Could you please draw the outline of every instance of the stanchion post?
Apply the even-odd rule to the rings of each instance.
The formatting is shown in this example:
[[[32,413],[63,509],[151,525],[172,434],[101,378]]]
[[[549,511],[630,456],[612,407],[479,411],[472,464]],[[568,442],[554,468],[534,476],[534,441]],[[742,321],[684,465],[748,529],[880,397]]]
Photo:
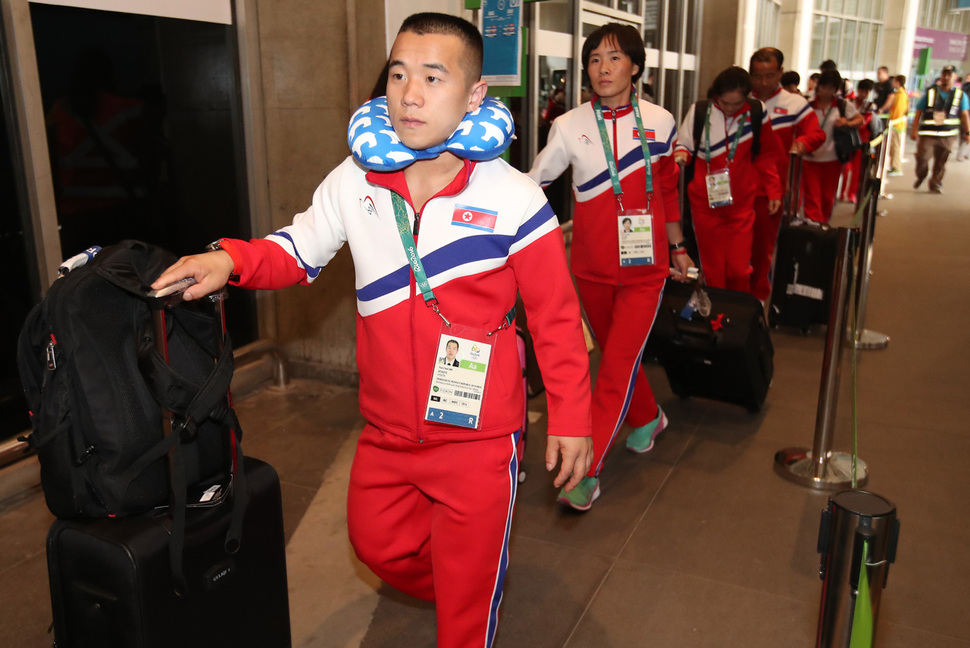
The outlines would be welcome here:
[[[883,497],[866,491],[850,489],[841,491],[830,497],[827,508],[822,512],[818,541],[818,551],[821,555],[820,574],[823,583],[816,642],[816,648],[847,648],[858,645],[873,645],[882,591],[887,585],[889,566],[895,561],[899,529],[895,506]]]
[[[889,162],[889,157],[888,155],[892,124],[891,120],[886,120],[877,157],[878,161],[875,177],[879,180],[881,184],[876,195],[882,198],[892,199],[891,195],[884,193],[887,184],[884,180],[886,176]]]
[[[843,343],[848,322],[850,258],[854,235],[858,231],[839,227],[837,262],[831,293],[831,305],[820,383],[814,440],[811,451],[801,448],[786,448],[775,453],[775,468],[783,477],[799,484],[819,489],[841,489],[853,485],[852,457],[849,453],[831,451],[833,432],[835,421],[841,372]],[[868,467],[862,460],[857,459],[856,485],[864,485],[868,477]]]
[[[872,177],[873,155],[873,151],[870,143],[864,143],[860,151],[859,176],[857,180],[856,196],[859,201],[863,200],[867,193],[871,184]]]
[[[875,225],[878,214],[878,202],[877,198],[881,181],[875,178],[873,196],[863,216],[861,226],[859,252],[856,273],[856,298],[855,305],[857,316],[853,342],[856,349],[875,350],[887,348],[890,340],[889,335],[865,329],[866,309],[871,273],[872,255]]]

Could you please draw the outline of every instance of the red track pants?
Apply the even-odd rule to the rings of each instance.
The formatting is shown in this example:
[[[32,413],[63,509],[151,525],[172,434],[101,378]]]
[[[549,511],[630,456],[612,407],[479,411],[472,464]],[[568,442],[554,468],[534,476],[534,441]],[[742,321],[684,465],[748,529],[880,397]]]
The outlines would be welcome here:
[[[825,162],[815,162],[805,159],[803,163],[802,180],[804,213],[807,218],[814,221],[828,223],[832,215],[842,167],[842,163],[837,160]]]
[[[755,217],[752,236],[750,290],[753,295],[763,302],[769,299],[771,291],[771,281],[770,276],[772,260],[774,255],[781,222],[782,209],[777,210],[775,214],[770,214],[768,210],[768,200],[766,196],[760,196],[755,199],[754,207]]]
[[[436,603],[438,648],[490,647],[494,639],[508,558],[508,544],[518,473],[516,450],[517,434],[490,439],[461,442],[415,442],[383,432],[368,423],[360,436],[351,472],[347,506],[349,538],[359,559],[386,583],[414,597]]]
[[[658,406],[641,363],[642,354],[659,306],[665,278],[660,273],[648,283],[617,286],[576,279],[579,296],[592,332],[601,348],[602,354],[592,393],[593,459],[588,476],[598,476],[608,453],[624,421],[634,427],[645,425],[657,417]]]
[[[702,268],[706,283],[713,287],[747,292],[751,290],[750,273],[754,223],[755,219],[753,207],[749,205],[734,205],[726,207],[712,208],[707,204],[692,200],[691,205],[695,231]]]

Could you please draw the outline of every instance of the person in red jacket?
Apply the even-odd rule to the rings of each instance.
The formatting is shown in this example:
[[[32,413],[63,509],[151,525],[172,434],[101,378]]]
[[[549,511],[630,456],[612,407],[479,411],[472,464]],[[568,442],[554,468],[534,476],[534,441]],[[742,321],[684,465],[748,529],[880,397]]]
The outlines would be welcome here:
[[[800,155],[816,150],[824,142],[825,136],[819,127],[817,118],[805,99],[799,94],[793,94],[782,88],[781,83],[784,57],[782,52],[774,48],[762,48],[751,56],[749,67],[754,96],[765,104],[766,114],[784,152]],[[770,272],[781,221],[781,210],[769,214],[767,193],[761,190],[754,201],[755,219],[751,256],[751,293],[763,302],[768,300],[771,291]],[[779,157],[778,174],[782,183],[787,183],[790,159],[789,154]],[[784,186],[785,192],[791,188]]]
[[[695,103],[688,111],[679,130],[675,158],[683,167],[693,160],[694,172],[687,189],[703,274],[708,286],[750,292],[750,262],[755,218],[754,201],[760,193],[767,195],[769,214],[779,211],[783,192],[778,172],[784,153],[772,128],[771,120],[765,117],[763,104],[757,99],[747,99],[752,87],[750,75],[743,68],[732,66],[717,75],[708,94],[709,100]],[[754,111],[760,111],[760,126],[752,121]],[[697,111],[705,111],[699,122],[694,122]],[[696,133],[694,123],[702,124]]]
[[[876,112],[876,105],[869,99],[876,84],[870,79],[863,79],[857,86],[856,96],[851,101],[864,120],[858,127],[860,142],[864,144],[870,142],[872,137],[871,123],[873,119],[880,119]],[[853,157],[842,167],[840,199],[847,202],[856,203],[861,164],[862,150],[854,151]]]
[[[650,388],[641,360],[671,265],[678,270],[676,277],[686,279],[686,272],[693,264],[686,254],[678,204],[678,169],[672,158],[677,120],[663,108],[637,97],[634,88],[645,66],[644,44],[637,29],[611,22],[590,33],[583,46],[582,60],[596,97],[553,121],[547,144],[534,161],[529,176],[546,187],[571,166],[575,205],[571,265],[584,310],[602,353],[592,398],[594,460],[585,478],[572,492],[560,492],[559,503],[585,512],[600,494],[599,477],[606,456],[625,422],[633,428],[626,440],[627,449],[639,453],[647,452],[668,423]]]
[[[829,69],[821,73],[816,89],[816,96],[810,104],[826,136],[824,144],[804,158],[802,181],[804,210],[805,218],[815,221],[827,223],[831,218],[834,207],[842,166],[836,154],[832,130],[837,126],[847,126],[857,128],[864,122],[852,101],[836,97],[843,81],[837,70]]]
[[[414,161],[383,171],[370,166],[376,147],[361,155],[366,142],[355,140],[354,153],[328,175],[314,193],[311,206],[283,228],[264,239],[219,241],[218,250],[181,259],[154,282],[156,289],[191,276],[199,283],[185,291],[185,298],[198,298],[230,282],[250,288],[275,288],[313,281],[345,243],[354,261],[357,301],[357,359],[360,376],[359,402],[367,423],[360,435],[350,476],[347,504],[348,533],[357,556],[384,581],[410,595],[435,603],[439,648],[490,647],[494,640],[505,575],[517,477],[516,450],[525,396],[513,322],[517,292],[523,299],[549,399],[549,431],[545,459],[549,471],[563,458],[554,486],[572,489],[586,473],[590,458],[589,368],[578,303],[569,273],[559,223],[538,186],[498,157],[473,161],[442,147],[480,110],[488,86],[481,80],[482,36],[468,21],[442,14],[417,14],[405,20],[391,50],[385,116],[372,105],[361,108],[369,115],[353,124],[387,121]],[[439,365],[451,340],[462,343],[460,367]],[[480,145],[496,139],[486,128]]]

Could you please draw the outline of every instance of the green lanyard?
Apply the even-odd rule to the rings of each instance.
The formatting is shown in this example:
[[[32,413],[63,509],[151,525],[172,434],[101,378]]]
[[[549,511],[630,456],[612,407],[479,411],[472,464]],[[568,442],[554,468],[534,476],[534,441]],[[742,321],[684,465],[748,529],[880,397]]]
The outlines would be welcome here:
[[[613,150],[602,113],[602,107],[598,97],[592,105],[597,122],[604,151],[606,157],[614,194],[618,200],[622,193],[616,162],[614,158]],[[653,193],[651,155],[644,133],[642,118],[635,92],[631,90],[631,102],[636,122],[637,129],[645,164],[645,186],[647,196]]]
[[[710,136],[711,124],[710,120],[713,106],[713,101],[708,104],[705,122],[705,128],[706,162],[710,167],[711,157],[711,149]],[[735,136],[728,155],[728,165],[732,162],[735,156],[743,131],[745,120],[739,120]],[[727,139],[727,123],[725,119],[725,136]]]
[[[417,251],[417,247],[408,218],[406,202],[400,195],[392,191],[391,194],[398,231],[418,287],[426,304],[442,319],[447,326],[452,327],[451,323],[439,310],[438,301],[433,292]],[[516,310],[514,304],[497,328],[487,333],[489,336],[500,330],[510,327],[515,320]]]
[[[395,192],[391,193],[396,223],[409,263],[414,274],[417,285],[427,306],[431,307],[441,318],[447,326],[451,326],[450,322],[442,315],[438,307],[438,301],[433,292],[417,251],[417,245],[412,232],[408,217],[406,204],[403,198]]]

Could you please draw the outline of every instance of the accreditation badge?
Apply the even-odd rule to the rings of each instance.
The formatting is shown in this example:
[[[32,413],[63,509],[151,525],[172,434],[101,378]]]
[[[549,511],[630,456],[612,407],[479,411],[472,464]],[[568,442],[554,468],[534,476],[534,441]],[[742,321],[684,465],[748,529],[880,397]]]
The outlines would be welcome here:
[[[624,210],[617,215],[618,223],[619,257],[621,267],[630,266],[651,265],[655,263],[654,246],[653,219],[652,209],[648,208],[644,209]]]
[[[425,420],[444,424],[480,430],[482,404],[484,400],[491,359],[492,345],[486,331],[456,324],[446,325],[442,324],[427,404]]]
[[[731,192],[730,177],[729,170],[726,168],[718,171],[707,173],[706,182],[709,205],[711,208],[715,208],[729,206],[733,204],[733,200]]]
[[[933,118],[934,124],[940,126],[944,125],[947,115],[946,111],[938,110],[933,110]]]

